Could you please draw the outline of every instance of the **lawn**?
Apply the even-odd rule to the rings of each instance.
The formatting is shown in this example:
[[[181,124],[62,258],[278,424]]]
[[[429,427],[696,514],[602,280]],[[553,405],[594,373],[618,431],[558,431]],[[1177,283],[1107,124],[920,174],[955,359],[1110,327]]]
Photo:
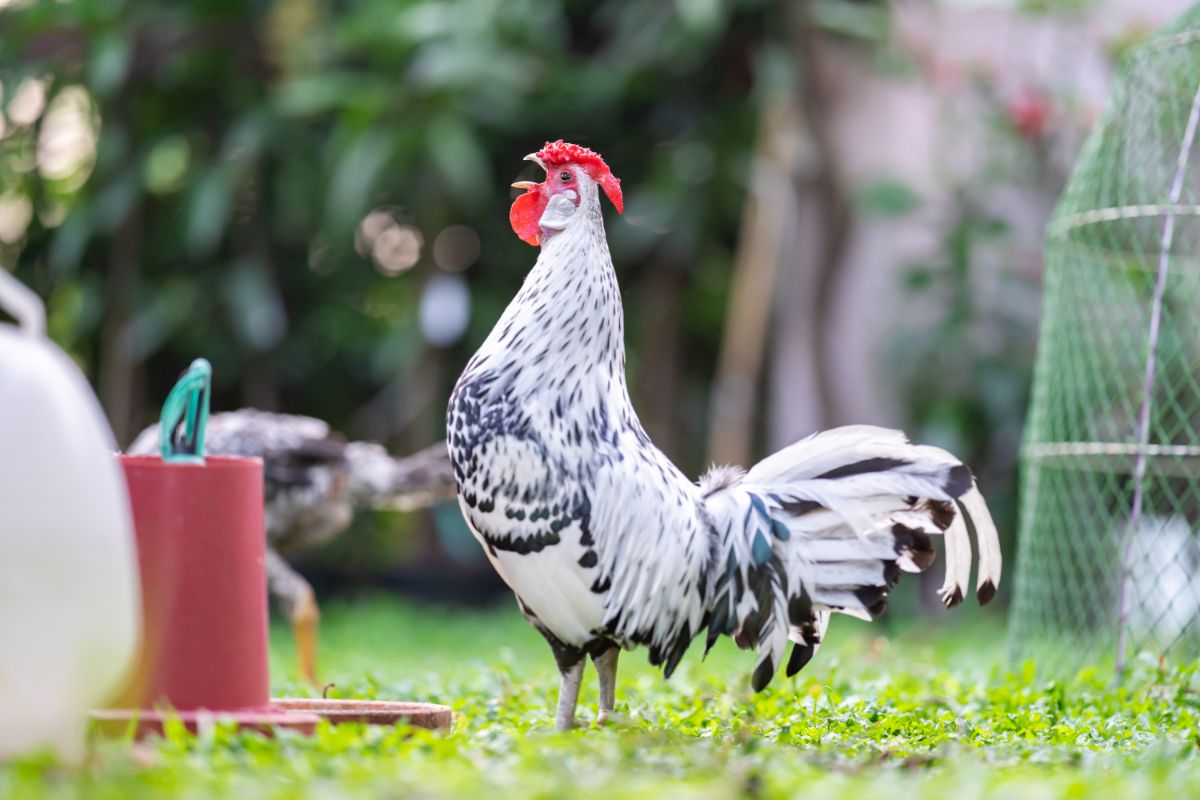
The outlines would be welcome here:
[[[1032,664],[1009,664],[1000,619],[975,612],[954,627],[893,630],[838,619],[825,650],[794,680],[779,678],[757,697],[747,689],[752,658],[729,647],[718,647],[704,663],[692,652],[671,681],[663,681],[638,652],[624,656],[618,706],[628,719],[620,726],[596,728],[594,674],[589,672],[580,712],[586,727],[566,734],[553,731],[551,709],[558,681],[548,649],[511,607],[479,611],[427,609],[378,597],[329,605],[325,615],[323,673],[337,684],[331,696],[425,699],[450,704],[457,714],[454,729],[446,735],[402,728],[322,727],[313,738],[285,734],[271,740],[218,728],[196,737],[178,733],[137,748],[121,742],[100,742],[86,768],[66,772],[36,759],[0,768],[0,798],[181,796],[272,797],[418,796],[423,797],[759,797],[852,798],[912,796],[970,798],[1200,796],[1200,692],[1194,666],[1161,665],[1153,658],[1142,659],[1124,688],[1113,688],[1107,676],[1088,671],[1057,682],[1041,676]],[[303,693],[289,670],[292,654],[285,629],[273,630],[274,684],[278,693]]]

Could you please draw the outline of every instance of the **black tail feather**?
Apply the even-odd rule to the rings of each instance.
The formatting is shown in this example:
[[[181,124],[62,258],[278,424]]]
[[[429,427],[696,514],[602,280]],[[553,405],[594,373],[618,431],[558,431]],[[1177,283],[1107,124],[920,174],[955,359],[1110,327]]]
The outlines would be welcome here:
[[[906,526],[900,523],[895,523],[892,527],[895,543],[895,551],[897,555],[908,556],[917,567],[921,570],[927,569],[933,562],[936,557],[936,551],[929,536],[924,531]]]
[[[809,663],[815,654],[816,650],[816,644],[801,644],[795,643],[793,646],[786,668],[786,676],[790,678],[795,675]]]
[[[771,658],[768,655],[756,668],[752,676],[752,687],[755,692],[760,692],[769,684],[775,672],[775,666]]]

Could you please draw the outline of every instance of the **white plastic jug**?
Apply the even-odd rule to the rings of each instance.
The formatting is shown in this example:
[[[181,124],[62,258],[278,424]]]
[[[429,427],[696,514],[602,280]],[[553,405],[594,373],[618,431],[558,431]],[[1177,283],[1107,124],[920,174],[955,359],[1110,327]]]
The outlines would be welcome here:
[[[83,754],[88,710],[106,702],[126,678],[139,641],[139,581],[127,490],[115,457],[113,435],[81,370],[55,345],[43,337],[44,311],[37,297],[0,266],[0,307],[17,321],[17,326],[0,323],[0,760],[48,749],[66,761],[78,761]]]

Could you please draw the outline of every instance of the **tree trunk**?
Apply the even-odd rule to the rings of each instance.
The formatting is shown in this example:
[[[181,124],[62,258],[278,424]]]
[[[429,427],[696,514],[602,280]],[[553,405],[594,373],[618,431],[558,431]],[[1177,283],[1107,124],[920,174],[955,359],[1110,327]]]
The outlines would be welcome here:
[[[795,219],[791,177],[795,168],[797,121],[795,108],[787,97],[774,97],[765,101],[760,118],[750,190],[745,203],[723,340],[712,391],[712,413],[708,451],[711,463],[747,464],[752,454],[758,391],[782,254]]]
[[[695,458],[699,453],[680,453],[680,377],[683,367],[680,336],[682,295],[686,287],[686,272],[673,264],[658,263],[645,270],[645,278],[633,294],[639,298],[639,343],[635,350],[639,357],[635,395],[640,416],[651,439],[677,463],[685,457]]]
[[[118,443],[126,444],[137,430],[138,422],[134,405],[134,390],[139,364],[135,362],[132,324],[137,288],[138,261],[142,236],[141,212],[136,206],[118,227],[111,244],[106,292],[106,312],[101,333],[101,356],[100,397]]]
[[[769,446],[774,449],[838,421],[837,370],[838,345],[829,335],[831,317],[850,228],[849,204],[830,127],[833,117],[829,67],[821,34],[808,19],[805,4],[789,5],[788,27],[793,53],[795,100],[801,120],[799,126],[812,153],[803,166],[794,171],[795,215],[792,225],[793,239],[787,250],[779,293],[781,310],[774,338],[776,352],[771,365]]]

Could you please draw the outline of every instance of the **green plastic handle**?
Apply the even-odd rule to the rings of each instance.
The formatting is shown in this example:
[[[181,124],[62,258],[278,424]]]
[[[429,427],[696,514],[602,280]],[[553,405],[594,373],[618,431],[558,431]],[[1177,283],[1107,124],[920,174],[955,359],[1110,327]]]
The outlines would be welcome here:
[[[186,464],[205,464],[205,434],[210,408],[212,366],[205,358],[197,358],[175,384],[164,403],[161,415],[160,441],[163,462]]]

